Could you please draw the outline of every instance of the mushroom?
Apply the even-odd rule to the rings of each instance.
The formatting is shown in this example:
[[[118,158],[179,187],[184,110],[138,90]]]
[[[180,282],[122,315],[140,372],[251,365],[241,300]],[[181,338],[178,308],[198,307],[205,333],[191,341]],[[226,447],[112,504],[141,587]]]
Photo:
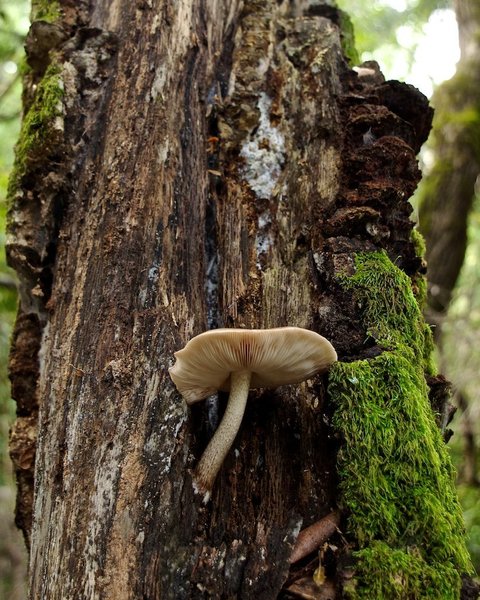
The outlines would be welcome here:
[[[206,493],[208,498],[216,476],[238,432],[245,410],[249,389],[262,387],[275,388],[282,385],[300,382],[326,370],[337,358],[336,352],[328,340],[313,331],[295,327],[285,327],[263,330],[233,329],[220,329],[208,331],[191,339],[182,350],[175,353],[176,364],[168,370],[172,380],[189,405],[206,398],[219,390],[230,392],[227,406],[222,420],[203,454],[195,471],[194,479],[199,491]]]

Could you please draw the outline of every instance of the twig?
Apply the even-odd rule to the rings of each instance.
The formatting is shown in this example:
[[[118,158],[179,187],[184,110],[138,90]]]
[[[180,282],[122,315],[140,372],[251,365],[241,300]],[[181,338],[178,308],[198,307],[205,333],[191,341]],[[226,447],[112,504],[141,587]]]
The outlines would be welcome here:
[[[318,548],[337,530],[340,520],[340,515],[338,511],[334,511],[320,520],[301,531],[298,536],[290,560],[290,564],[297,562]]]

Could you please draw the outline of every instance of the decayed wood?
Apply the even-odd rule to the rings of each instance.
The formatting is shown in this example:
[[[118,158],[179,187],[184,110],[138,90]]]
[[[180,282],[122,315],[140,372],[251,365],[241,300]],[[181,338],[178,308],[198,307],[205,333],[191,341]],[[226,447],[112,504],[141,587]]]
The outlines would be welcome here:
[[[331,283],[335,274],[351,268],[353,251],[384,247],[410,275],[422,266],[411,245],[408,197],[418,178],[415,155],[429,125],[425,105],[409,87],[361,80],[344,63],[334,11],[317,3],[252,0],[244,2],[115,1],[64,5],[62,41],[49,56],[60,64],[64,86],[64,132],[62,160],[37,167],[65,175],[54,226],[16,222],[11,252],[26,253],[19,241],[27,226],[48,233],[51,262],[43,267],[50,275],[36,310],[41,326],[40,372],[36,394],[41,402],[31,548],[31,598],[276,598],[289,574],[291,552],[299,530],[330,513],[336,502],[335,450],[322,378],[276,391],[252,392],[239,435],[216,481],[210,504],[193,492],[191,473],[217,422],[226,398],[188,409],[167,375],[173,354],[193,335],[213,326],[264,327],[291,325],[313,328],[331,339],[341,356],[354,357],[366,351],[355,303]],[[28,304],[38,273],[29,271],[21,315],[31,315]],[[31,335],[38,345],[40,332]]]

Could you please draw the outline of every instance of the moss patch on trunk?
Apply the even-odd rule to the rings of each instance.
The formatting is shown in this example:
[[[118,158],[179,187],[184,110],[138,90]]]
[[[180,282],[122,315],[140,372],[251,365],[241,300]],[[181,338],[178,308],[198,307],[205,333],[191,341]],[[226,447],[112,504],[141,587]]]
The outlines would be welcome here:
[[[32,0],[31,22],[33,22],[36,20],[42,20],[48,22],[54,22],[59,18],[61,13],[60,8],[59,2],[55,0]]]
[[[348,62],[351,66],[356,65],[360,63],[360,58],[355,45],[355,37],[353,24],[348,14],[338,8],[341,34],[341,42],[343,51]]]
[[[388,600],[412,598],[438,600],[459,598],[462,573],[471,572],[471,563],[465,544],[463,520],[455,489],[454,470],[429,402],[425,373],[433,373],[431,333],[423,318],[407,275],[395,266],[383,251],[356,255],[355,275],[339,277],[341,286],[352,291],[361,309],[366,332],[384,349],[375,359],[335,364],[330,372],[329,393],[336,407],[334,423],[344,442],[337,457],[342,504],[348,515],[348,532],[357,542],[359,550],[355,552],[355,575],[345,591],[346,597],[353,599]]]
[[[47,69],[36,90],[33,101],[23,118],[19,138],[15,148],[15,159],[13,169],[10,175],[7,198],[12,199],[20,185],[21,180],[30,166],[34,166],[44,160],[52,152],[57,152],[63,137],[63,101],[64,92],[60,66],[53,62]]]

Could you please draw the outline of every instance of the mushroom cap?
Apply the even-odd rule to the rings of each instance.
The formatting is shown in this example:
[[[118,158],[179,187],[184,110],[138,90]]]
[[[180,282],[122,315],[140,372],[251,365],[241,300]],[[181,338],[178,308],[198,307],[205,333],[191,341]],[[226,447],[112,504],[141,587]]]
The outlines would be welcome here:
[[[175,353],[176,363],[169,370],[170,375],[178,390],[189,404],[202,400],[219,390],[230,391],[230,376],[232,372],[247,371],[251,373],[251,388],[265,387],[272,388],[287,384],[298,383],[328,369],[331,364],[338,359],[333,347],[327,339],[310,330],[294,327],[284,327],[264,330],[232,329],[218,329],[205,332],[191,339],[182,350]]]

